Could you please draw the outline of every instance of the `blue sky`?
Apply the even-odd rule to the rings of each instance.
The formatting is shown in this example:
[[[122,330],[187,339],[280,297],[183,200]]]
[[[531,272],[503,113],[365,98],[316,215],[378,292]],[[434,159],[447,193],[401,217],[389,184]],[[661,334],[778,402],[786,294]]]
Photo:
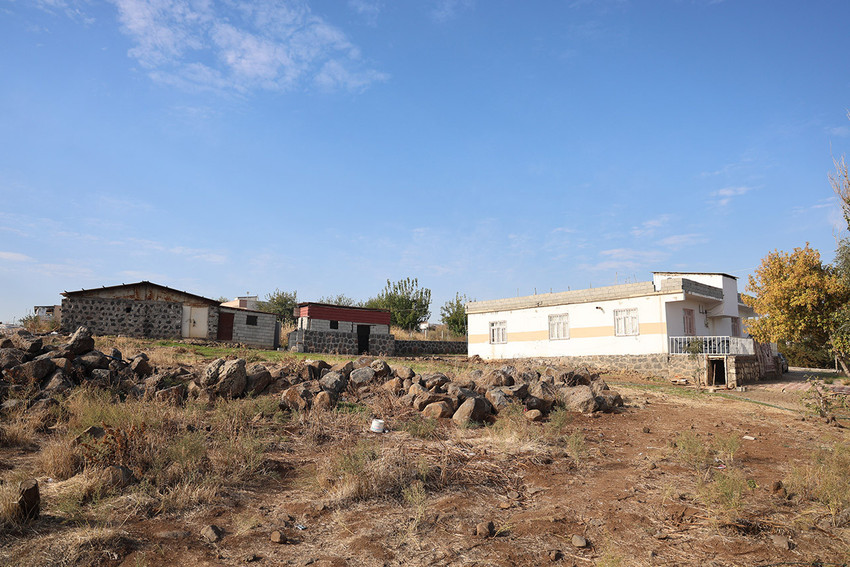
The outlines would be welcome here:
[[[827,179],[833,158],[850,149],[850,74],[848,70],[850,2],[628,1],[385,0],[259,1],[214,0],[0,0],[0,322],[25,315],[34,305],[59,303],[62,291],[147,280],[211,297],[296,290],[301,301],[342,293],[361,300],[379,293],[387,280],[415,277],[433,292],[432,321],[439,320],[439,306],[459,292],[480,300],[650,279],[650,271],[722,271],[744,278],[774,249],[789,250],[810,241],[830,261],[842,219]]]

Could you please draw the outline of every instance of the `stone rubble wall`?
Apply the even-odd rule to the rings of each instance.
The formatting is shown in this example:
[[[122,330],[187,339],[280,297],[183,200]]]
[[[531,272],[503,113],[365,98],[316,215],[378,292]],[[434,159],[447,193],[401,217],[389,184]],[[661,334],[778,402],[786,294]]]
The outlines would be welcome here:
[[[435,341],[413,340],[395,340],[395,356],[413,356],[428,355],[451,354],[461,354],[466,355],[468,351],[468,345],[466,341]]]
[[[161,301],[148,301],[117,299],[85,298],[65,298],[62,302],[62,330],[71,333],[81,326],[87,326],[94,335],[120,335],[143,338],[180,338],[182,334],[182,319],[183,307],[181,303]]]
[[[648,376],[654,376],[667,379],[686,378],[692,382],[697,378],[705,375],[705,356],[694,359],[688,356],[659,353],[657,354],[631,355],[595,355],[560,357],[556,359],[562,364],[574,367],[580,367],[585,366],[612,371],[632,371]]]
[[[289,333],[288,339],[289,349],[296,352],[309,353],[330,353],[337,354],[358,355],[358,342],[356,333],[351,333],[332,331],[318,331],[298,329]]]
[[[727,374],[727,383],[731,386],[738,386],[759,381],[761,379],[758,358],[756,355],[736,355],[728,357]]]

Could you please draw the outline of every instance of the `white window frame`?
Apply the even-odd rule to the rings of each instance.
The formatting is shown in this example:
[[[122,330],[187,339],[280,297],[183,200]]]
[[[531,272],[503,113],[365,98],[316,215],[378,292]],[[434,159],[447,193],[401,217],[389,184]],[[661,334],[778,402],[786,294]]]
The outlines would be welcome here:
[[[743,337],[741,317],[731,317],[731,332],[733,337]]]
[[[507,344],[506,321],[502,321],[491,321],[489,324],[489,330],[490,344]]]
[[[683,334],[687,336],[696,336],[696,322],[695,311],[694,309],[684,308],[683,311]]]
[[[549,332],[549,340],[565,340],[570,338],[569,327],[569,314],[565,313],[553,314],[548,316]]]
[[[626,309],[615,309],[613,313],[614,317],[615,336],[639,336],[639,331],[638,308],[628,308]]]

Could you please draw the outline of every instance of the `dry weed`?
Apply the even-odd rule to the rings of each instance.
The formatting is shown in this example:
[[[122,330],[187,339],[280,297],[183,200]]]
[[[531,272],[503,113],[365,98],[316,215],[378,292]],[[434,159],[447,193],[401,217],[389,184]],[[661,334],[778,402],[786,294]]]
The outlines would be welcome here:
[[[81,471],[83,461],[70,439],[62,438],[54,438],[45,443],[36,457],[36,467],[43,474],[56,480],[65,480],[70,478]]]

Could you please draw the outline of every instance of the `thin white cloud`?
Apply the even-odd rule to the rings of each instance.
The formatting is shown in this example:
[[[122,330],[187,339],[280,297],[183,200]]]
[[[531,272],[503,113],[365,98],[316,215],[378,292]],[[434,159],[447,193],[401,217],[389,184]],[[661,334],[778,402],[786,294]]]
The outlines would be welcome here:
[[[374,21],[374,20],[380,12],[383,4],[381,0],[348,0],[348,6],[353,10],[359,14],[367,17]]]
[[[626,260],[647,263],[663,260],[669,256],[667,252],[656,250],[650,250],[626,248],[618,248],[600,251],[600,255],[608,257],[615,260]]]
[[[710,197],[714,197],[713,202],[717,205],[723,207],[727,206],[734,198],[745,194],[751,191],[754,188],[746,186],[739,186],[735,187],[728,187],[712,192]]]
[[[445,22],[454,19],[462,12],[472,7],[474,0],[437,0],[431,12],[431,18],[438,22]]]
[[[31,262],[35,261],[32,257],[16,252],[0,251],[0,261],[15,262]]]
[[[672,235],[664,238],[659,241],[660,244],[675,250],[691,245],[700,244],[708,242],[708,239],[703,235],[695,233],[686,234]]]
[[[670,215],[665,214],[645,221],[638,226],[632,228],[631,233],[634,237],[651,236],[660,228],[668,223],[671,217]]]
[[[846,137],[850,136],[850,127],[845,125],[841,126],[829,128],[828,127],[827,131],[830,136],[841,137]]]
[[[370,68],[362,59],[360,52],[347,38],[344,32],[313,13],[305,0],[295,0],[285,3],[273,0],[256,0],[252,2],[238,2],[234,0],[109,0],[117,9],[122,31],[134,41],[129,53],[156,81],[188,89],[245,92],[257,89],[287,91],[317,83],[326,88],[361,90],[374,82],[386,79],[386,75]]]

